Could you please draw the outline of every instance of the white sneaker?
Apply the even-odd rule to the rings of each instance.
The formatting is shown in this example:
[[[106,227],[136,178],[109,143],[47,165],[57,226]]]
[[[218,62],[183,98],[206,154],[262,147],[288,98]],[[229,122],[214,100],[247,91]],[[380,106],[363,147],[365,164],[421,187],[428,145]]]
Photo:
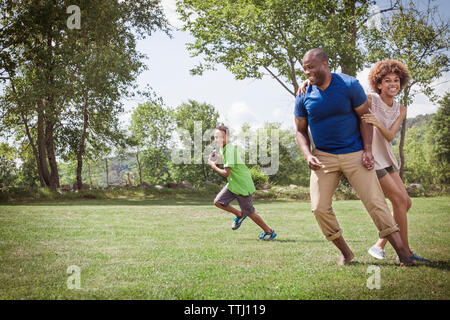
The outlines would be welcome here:
[[[374,246],[372,246],[368,251],[369,254],[373,257],[377,259],[381,260],[385,259],[385,250],[380,249]]]

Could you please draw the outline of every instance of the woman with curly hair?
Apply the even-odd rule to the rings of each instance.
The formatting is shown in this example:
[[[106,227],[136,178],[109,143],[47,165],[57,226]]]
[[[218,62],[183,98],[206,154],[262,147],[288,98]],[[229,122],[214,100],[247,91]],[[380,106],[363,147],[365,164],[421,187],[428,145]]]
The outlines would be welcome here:
[[[406,108],[394,99],[405,87],[409,80],[409,73],[407,67],[401,62],[396,60],[387,59],[376,63],[369,73],[369,82],[374,93],[367,94],[367,100],[371,113],[363,116],[363,120],[367,123],[372,124],[374,128],[372,146],[372,152],[374,156],[376,173],[385,196],[391,201],[393,209],[393,216],[400,229],[400,233],[404,246],[410,252],[412,260],[426,262],[430,261],[417,255],[411,251],[408,240],[407,213],[412,204],[402,180],[398,173],[399,166],[392,150],[392,142],[406,116]],[[377,259],[385,259],[385,252],[384,248],[387,242],[387,239],[379,239],[376,244],[369,249],[368,253]]]

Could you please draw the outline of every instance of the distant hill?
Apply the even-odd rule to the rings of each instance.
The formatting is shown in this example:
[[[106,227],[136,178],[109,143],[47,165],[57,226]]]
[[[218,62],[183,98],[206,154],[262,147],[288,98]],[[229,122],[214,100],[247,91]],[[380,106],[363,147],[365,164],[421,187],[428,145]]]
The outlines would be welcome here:
[[[420,127],[425,125],[430,122],[434,114],[426,114],[424,115],[419,115],[413,118],[407,118],[406,128],[408,129],[412,127],[413,126],[418,126]]]
[[[431,121],[434,114],[426,114],[424,115],[417,115],[416,117],[412,118],[407,118],[406,125],[407,130],[413,127],[413,126],[420,127],[426,126]],[[400,134],[401,128],[400,126],[399,132],[396,136],[392,143],[393,145],[397,145],[399,143],[400,139]]]

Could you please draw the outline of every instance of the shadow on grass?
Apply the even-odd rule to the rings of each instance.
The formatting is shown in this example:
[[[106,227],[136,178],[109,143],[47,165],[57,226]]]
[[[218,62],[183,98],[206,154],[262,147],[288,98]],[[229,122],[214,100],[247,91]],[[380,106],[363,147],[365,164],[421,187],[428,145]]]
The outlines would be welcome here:
[[[436,269],[449,271],[450,269],[450,262],[448,261],[434,261],[430,263],[426,263],[416,262],[416,265],[408,268],[426,267]],[[399,267],[400,267],[399,263],[397,262],[382,262],[378,261],[368,262],[361,262],[353,260],[347,265],[361,265],[365,266],[374,265],[382,267],[384,266]]]
[[[209,205],[213,206],[213,199],[210,200],[206,199],[169,199],[171,198],[163,199],[139,199],[121,198],[119,199],[86,199],[66,200],[38,201],[40,200],[28,201],[6,202],[1,202],[0,205],[17,206],[24,206],[22,205],[31,206],[202,206]]]
[[[424,266],[436,269],[444,270],[449,271],[450,269],[450,262],[448,261],[433,261],[430,263],[426,263],[418,264],[418,266]]]
[[[209,205],[214,206],[213,201],[216,195],[212,195],[209,197],[196,198],[188,197],[184,198],[180,197],[151,199],[147,198],[124,198],[102,199],[66,199],[44,200],[28,200],[6,201],[0,202],[0,206],[4,205],[11,206],[91,206],[207,206]],[[261,204],[291,202],[293,200],[256,200],[254,205]]]
[[[324,239],[323,240],[317,239],[318,240],[304,239],[280,239],[277,237],[276,239],[269,241],[265,241],[263,242],[268,242],[287,243],[328,243],[328,241]],[[264,241],[260,239],[248,238],[246,239],[242,239],[245,241]],[[358,242],[367,242],[364,240],[346,240],[346,241],[351,243]]]

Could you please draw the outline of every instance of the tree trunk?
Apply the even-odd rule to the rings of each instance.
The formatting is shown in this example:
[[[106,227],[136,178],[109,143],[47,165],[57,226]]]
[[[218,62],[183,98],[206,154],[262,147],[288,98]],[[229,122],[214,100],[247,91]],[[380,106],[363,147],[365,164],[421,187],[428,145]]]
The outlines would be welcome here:
[[[84,98],[83,117],[83,127],[81,136],[80,143],[77,155],[77,169],[76,173],[77,189],[80,190],[82,189],[82,168],[83,156],[85,148],[85,141],[88,123],[87,101],[87,93],[86,93]]]
[[[109,175],[108,160],[109,159],[105,158],[105,162],[106,176],[106,187],[109,187]]]
[[[55,85],[54,80],[54,75],[53,44],[52,46],[53,41],[52,32],[53,27],[52,24],[48,30],[49,34],[47,36],[47,47],[52,56],[47,60],[48,62],[46,66],[48,90],[48,98],[44,103],[46,115],[45,119],[46,121],[46,141],[47,155],[51,171],[50,180],[50,185],[51,189],[55,190],[60,187],[59,179],[59,175],[57,163],[55,154],[54,137],[54,129],[56,121],[55,117],[58,109],[55,105],[54,94],[53,90]]]
[[[56,190],[60,185],[59,180],[59,176],[55,153],[54,138],[54,132],[53,123],[51,123],[47,122],[46,129],[46,144],[47,154],[49,165],[51,170],[50,175],[50,185],[51,189]]]
[[[31,135],[27,121],[23,115],[22,113],[22,118],[25,128],[26,133],[34,155],[38,171],[39,178],[41,187],[45,187],[46,185],[43,176],[42,170],[41,163],[39,159],[39,154],[35,144]]]
[[[407,115],[405,115],[405,118],[402,123],[401,133],[399,145],[399,153],[400,161],[399,176],[400,176],[403,181],[404,179],[404,175],[405,163],[406,163],[404,155],[404,146],[406,134]],[[410,85],[405,88],[404,91],[402,98],[402,102],[403,106],[407,107],[408,105]]]
[[[139,158],[139,151],[137,151],[136,154],[136,158],[138,166],[139,181],[139,185],[142,185],[142,171],[141,164]]]
[[[88,172],[90,184],[90,188],[92,189],[92,179],[91,170],[91,166],[89,161],[87,161],[88,168]]]
[[[403,180],[404,174],[405,161],[404,152],[404,146],[406,131],[406,120],[407,122],[406,116],[402,123],[401,135],[400,138],[399,149],[400,165],[399,174],[402,180]]]
[[[38,102],[37,106],[38,106],[37,130],[37,135],[38,157],[39,164],[38,169],[41,168],[42,176],[46,186],[50,186],[50,174],[47,163],[46,144],[45,134],[44,129],[44,114],[42,108],[42,103]]]

